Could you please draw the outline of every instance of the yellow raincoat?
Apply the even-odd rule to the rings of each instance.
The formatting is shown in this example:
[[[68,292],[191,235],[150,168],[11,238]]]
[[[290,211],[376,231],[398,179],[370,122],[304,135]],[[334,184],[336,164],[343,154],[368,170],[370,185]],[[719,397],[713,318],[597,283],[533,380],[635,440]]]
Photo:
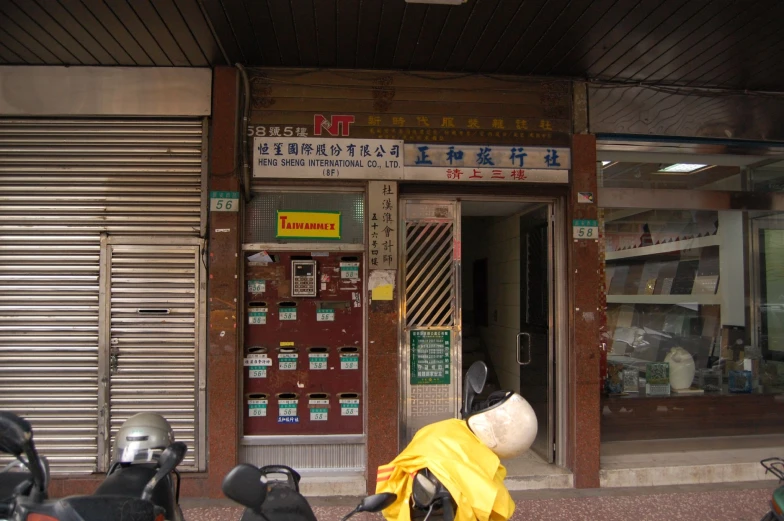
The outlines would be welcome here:
[[[388,521],[410,521],[409,503],[414,473],[423,468],[428,467],[451,494],[457,506],[456,521],[503,521],[509,519],[514,512],[515,504],[503,483],[507,472],[498,457],[473,434],[463,420],[451,419],[429,425],[419,430],[410,443],[392,462],[378,468],[376,493],[391,492],[397,494],[397,501],[382,512]]]

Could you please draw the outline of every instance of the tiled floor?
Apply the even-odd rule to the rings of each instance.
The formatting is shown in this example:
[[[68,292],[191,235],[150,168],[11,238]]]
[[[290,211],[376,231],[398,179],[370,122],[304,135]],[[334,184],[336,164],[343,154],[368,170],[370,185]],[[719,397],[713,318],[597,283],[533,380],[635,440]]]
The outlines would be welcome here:
[[[763,458],[784,455],[784,435],[761,436],[616,442],[602,444],[601,467],[600,479],[602,487],[655,486],[669,484],[689,484],[751,481],[771,479],[759,462]]]
[[[511,521],[535,520],[558,521],[693,521],[697,520],[724,521],[757,521],[767,512],[767,502],[776,483],[754,483],[623,489],[557,490],[516,492],[512,493],[516,500],[516,511]],[[239,521],[242,510],[225,501],[200,502],[191,500],[185,503],[186,521]],[[357,498],[343,498],[313,499],[314,511],[319,521],[337,521],[351,510]],[[358,521],[382,521],[381,514],[365,514],[352,518]]]

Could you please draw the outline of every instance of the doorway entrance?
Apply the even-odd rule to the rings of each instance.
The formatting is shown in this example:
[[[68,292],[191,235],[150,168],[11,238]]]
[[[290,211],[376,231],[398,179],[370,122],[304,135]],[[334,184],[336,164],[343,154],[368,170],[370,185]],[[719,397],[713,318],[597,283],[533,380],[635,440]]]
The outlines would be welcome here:
[[[457,415],[460,405],[462,376],[474,361],[483,360],[489,369],[485,394],[501,389],[519,392],[533,407],[538,419],[538,433],[532,449],[515,461],[504,461],[510,476],[531,474],[532,466],[542,470],[558,460],[556,452],[555,345],[557,330],[555,319],[556,262],[554,232],[555,203],[548,201],[463,197],[443,200],[407,199],[401,205],[402,256],[401,281],[404,298],[401,326],[403,365],[403,426],[400,442],[407,443],[418,429],[427,424]],[[435,361],[430,356],[437,351]]]

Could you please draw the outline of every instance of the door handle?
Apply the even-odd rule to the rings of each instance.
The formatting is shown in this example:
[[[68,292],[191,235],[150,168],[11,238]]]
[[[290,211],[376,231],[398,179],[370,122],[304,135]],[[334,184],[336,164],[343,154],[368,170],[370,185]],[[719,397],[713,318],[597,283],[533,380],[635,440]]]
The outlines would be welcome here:
[[[517,334],[517,360],[518,364],[522,366],[529,365],[531,362],[531,337],[530,333],[526,332],[522,332]],[[528,354],[527,359],[524,363],[521,359],[522,357],[521,341],[520,340],[522,336],[527,337],[527,342]]]

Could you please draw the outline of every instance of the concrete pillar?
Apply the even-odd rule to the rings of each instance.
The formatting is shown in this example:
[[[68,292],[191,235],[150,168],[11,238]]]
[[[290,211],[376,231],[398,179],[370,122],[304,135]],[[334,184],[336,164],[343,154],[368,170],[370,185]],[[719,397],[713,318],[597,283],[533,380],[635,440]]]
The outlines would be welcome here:
[[[601,307],[600,295],[603,283],[600,274],[599,239],[587,240],[573,240],[570,228],[568,233],[569,277],[571,308],[571,336],[569,359],[570,366],[569,391],[569,443],[567,461],[574,474],[575,488],[590,488],[599,487],[600,442],[600,321],[604,311]],[[569,206],[569,228],[574,219],[597,220],[596,138],[589,134],[574,134],[572,145],[572,177]],[[590,204],[577,203],[578,192],[590,192],[594,194],[594,202]]]

